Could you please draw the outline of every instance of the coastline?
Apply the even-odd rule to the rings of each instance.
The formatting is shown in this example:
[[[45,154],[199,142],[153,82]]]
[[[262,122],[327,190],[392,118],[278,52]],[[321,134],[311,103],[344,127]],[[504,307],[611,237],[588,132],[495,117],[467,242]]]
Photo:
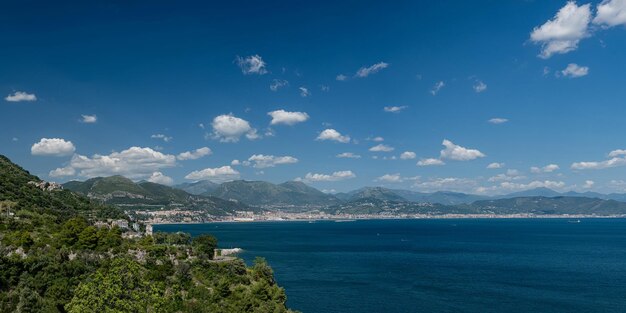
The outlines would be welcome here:
[[[246,220],[228,219],[224,219],[205,221],[193,221],[189,222],[181,221],[164,221],[154,222],[146,221],[147,224],[154,225],[182,225],[201,224],[224,223],[257,223],[280,222],[350,222],[362,220],[411,220],[409,219],[422,220],[426,219],[435,220],[458,219],[566,219],[570,220],[585,219],[617,219],[626,218],[626,215],[544,215],[522,214],[509,214],[505,215],[485,214],[449,214],[445,215],[425,215],[403,216],[373,216],[365,215],[339,216],[319,218],[294,218],[272,219],[262,218]]]

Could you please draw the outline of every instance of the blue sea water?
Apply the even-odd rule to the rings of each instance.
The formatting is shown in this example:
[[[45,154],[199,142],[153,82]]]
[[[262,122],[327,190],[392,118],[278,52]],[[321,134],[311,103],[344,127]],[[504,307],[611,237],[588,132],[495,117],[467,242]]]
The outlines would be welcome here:
[[[365,220],[350,222],[280,222],[220,223],[185,225],[160,225],[155,228],[160,231],[184,231],[196,235],[207,232],[218,237],[221,248],[240,247],[246,250],[241,256],[250,264],[256,255],[266,258],[274,270],[278,283],[286,289],[289,307],[307,313],[360,312],[626,312],[626,219],[582,219],[579,224],[563,219],[446,219],[442,220]]]

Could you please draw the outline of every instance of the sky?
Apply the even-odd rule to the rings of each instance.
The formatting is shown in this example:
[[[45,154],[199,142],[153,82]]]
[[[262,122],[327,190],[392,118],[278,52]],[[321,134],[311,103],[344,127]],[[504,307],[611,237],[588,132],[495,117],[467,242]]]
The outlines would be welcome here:
[[[312,1],[189,2],[159,1],[82,1],[61,3],[46,1],[5,1],[0,12],[0,152],[43,179],[62,182],[116,174],[170,185],[207,179],[217,182],[239,179],[278,182],[298,180],[327,192],[342,192],[369,185],[428,192],[441,190],[493,195],[545,186],[560,191],[626,192],[626,0],[595,1]]]

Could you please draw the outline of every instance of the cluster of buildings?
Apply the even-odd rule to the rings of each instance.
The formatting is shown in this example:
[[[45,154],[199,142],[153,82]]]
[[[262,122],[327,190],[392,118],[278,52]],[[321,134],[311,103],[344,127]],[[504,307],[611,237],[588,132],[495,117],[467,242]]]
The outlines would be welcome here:
[[[31,181],[27,184],[32,185],[44,191],[48,191],[61,190],[64,188],[61,184],[55,182],[39,181]]]

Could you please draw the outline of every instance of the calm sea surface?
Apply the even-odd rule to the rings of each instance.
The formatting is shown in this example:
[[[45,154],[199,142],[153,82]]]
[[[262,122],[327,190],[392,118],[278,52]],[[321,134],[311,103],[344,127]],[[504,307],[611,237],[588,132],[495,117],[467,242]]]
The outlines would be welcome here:
[[[285,287],[290,307],[306,313],[325,312],[599,312],[626,312],[626,219],[582,219],[580,223],[571,223],[563,219],[517,219],[495,220],[460,219],[456,220],[378,220],[347,222],[282,222],[220,223],[189,225],[162,225],[155,228],[161,231],[184,231],[192,234],[211,233],[218,237],[221,248],[240,247],[246,250],[241,256],[249,263],[258,255],[268,260],[280,285]]]

